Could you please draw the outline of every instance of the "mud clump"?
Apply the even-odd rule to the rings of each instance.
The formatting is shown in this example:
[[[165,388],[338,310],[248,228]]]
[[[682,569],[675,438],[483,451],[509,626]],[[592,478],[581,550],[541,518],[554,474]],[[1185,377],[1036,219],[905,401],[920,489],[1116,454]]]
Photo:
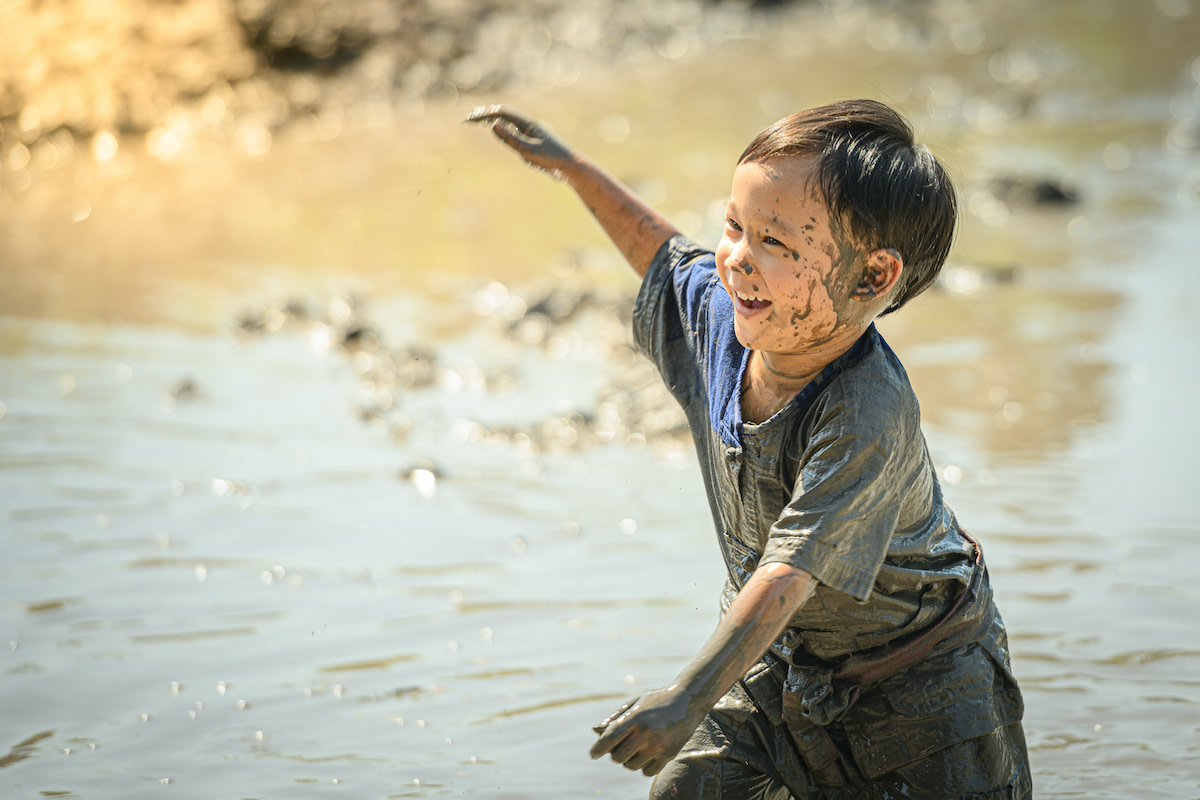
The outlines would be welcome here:
[[[540,368],[500,363],[477,369],[451,366],[437,347],[420,342],[397,346],[385,341],[351,297],[309,303],[293,299],[251,308],[237,321],[237,334],[247,343],[262,337],[288,332],[308,337],[316,353],[340,353],[355,371],[359,384],[358,418],[403,443],[415,426],[442,415],[446,399],[461,388],[469,388],[479,399],[478,411],[488,411],[485,419],[466,413],[447,425],[460,443],[500,445],[537,455],[575,453],[606,445],[633,446],[685,443],[690,437],[684,414],[663,385],[653,364],[634,350],[629,327],[633,297],[620,291],[585,291],[571,284],[537,292],[519,306],[527,309],[514,321],[500,314],[481,320],[481,337],[509,342],[513,352],[530,349],[539,355]],[[572,408],[549,413],[519,414],[521,420],[497,418],[488,407],[504,397],[535,397],[530,369],[554,369],[565,360],[599,361],[595,391]],[[403,479],[426,479],[424,472],[408,471]],[[571,341],[579,342],[588,355],[573,351]],[[531,338],[527,326],[535,324],[540,335]],[[435,467],[421,467],[436,477]]]

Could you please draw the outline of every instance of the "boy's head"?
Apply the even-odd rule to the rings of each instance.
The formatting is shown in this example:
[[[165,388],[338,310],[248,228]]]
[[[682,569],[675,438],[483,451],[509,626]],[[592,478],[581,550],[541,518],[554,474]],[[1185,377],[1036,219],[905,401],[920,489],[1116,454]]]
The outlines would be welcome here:
[[[893,312],[934,283],[952,244],[957,217],[957,202],[953,185],[944,168],[923,145],[916,145],[910,124],[888,106],[872,100],[853,100],[829,104],[794,114],[763,130],[739,157],[738,165],[768,162],[772,159],[798,157],[812,160],[817,193],[829,213],[833,233],[863,254],[881,250],[895,250],[904,268],[882,313]]]

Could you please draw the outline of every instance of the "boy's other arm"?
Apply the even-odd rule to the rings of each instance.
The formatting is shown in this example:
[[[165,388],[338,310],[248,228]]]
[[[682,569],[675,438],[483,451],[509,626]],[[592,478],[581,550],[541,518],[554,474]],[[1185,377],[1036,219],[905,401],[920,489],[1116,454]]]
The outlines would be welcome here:
[[[467,118],[466,122],[491,122],[494,134],[531,165],[567,182],[580,198],[639,276],[643,277],[660,246],[679,231],[656,210],[647,204],[627,187],[592,161],[527,117],[502,105],[476,108]]]
[[[590,752],[594,759],[610,752],[615,761],[647,775],[657,774],[679,751],[695,729],[720,698],[761,658],[810,596],[818,583],[809,573],[785,564],[773,563],[761,567],[753,573],[700,653],[683,671],[672,686],[649,693],[626,705],[595,728],[600,736]]]

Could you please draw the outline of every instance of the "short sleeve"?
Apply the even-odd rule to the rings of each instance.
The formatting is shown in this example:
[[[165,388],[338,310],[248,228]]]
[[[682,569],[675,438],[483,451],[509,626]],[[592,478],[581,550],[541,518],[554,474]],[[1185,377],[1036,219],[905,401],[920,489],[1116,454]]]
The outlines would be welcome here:
[[[897,473],[905,455],[904,437],[892,413],[866,415],[851,410],[854,406],[838,400],[835,392],[816,412],[813,431],[804,449],[792,496],[769,531],[761,563],[784,562],[811,573],[821,584],[845,593],[862,602],[868,600],[896,529],[902,503],[898,493],[905,482]]]
[[[687,398],[699,391],[696,363],[701,363],[702,351],[706,345],[707,318],[713,289],[719,287],[712,253],[682,236],[674,236],[661,246],[644,277],[634,306],[633,335],[636,346],[654,362],[671,392],[686,405]]]

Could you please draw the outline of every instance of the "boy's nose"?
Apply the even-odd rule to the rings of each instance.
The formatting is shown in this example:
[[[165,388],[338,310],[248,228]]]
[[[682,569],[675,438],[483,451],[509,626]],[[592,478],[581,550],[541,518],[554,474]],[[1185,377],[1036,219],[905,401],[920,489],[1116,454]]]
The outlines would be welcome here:
[[[729,256],[726,260],[726,267],[732,270],[741,271],[748,275],[753,274],[754,270],[749,258],[749,248],[743,243],[738,243],[732,249]]]

